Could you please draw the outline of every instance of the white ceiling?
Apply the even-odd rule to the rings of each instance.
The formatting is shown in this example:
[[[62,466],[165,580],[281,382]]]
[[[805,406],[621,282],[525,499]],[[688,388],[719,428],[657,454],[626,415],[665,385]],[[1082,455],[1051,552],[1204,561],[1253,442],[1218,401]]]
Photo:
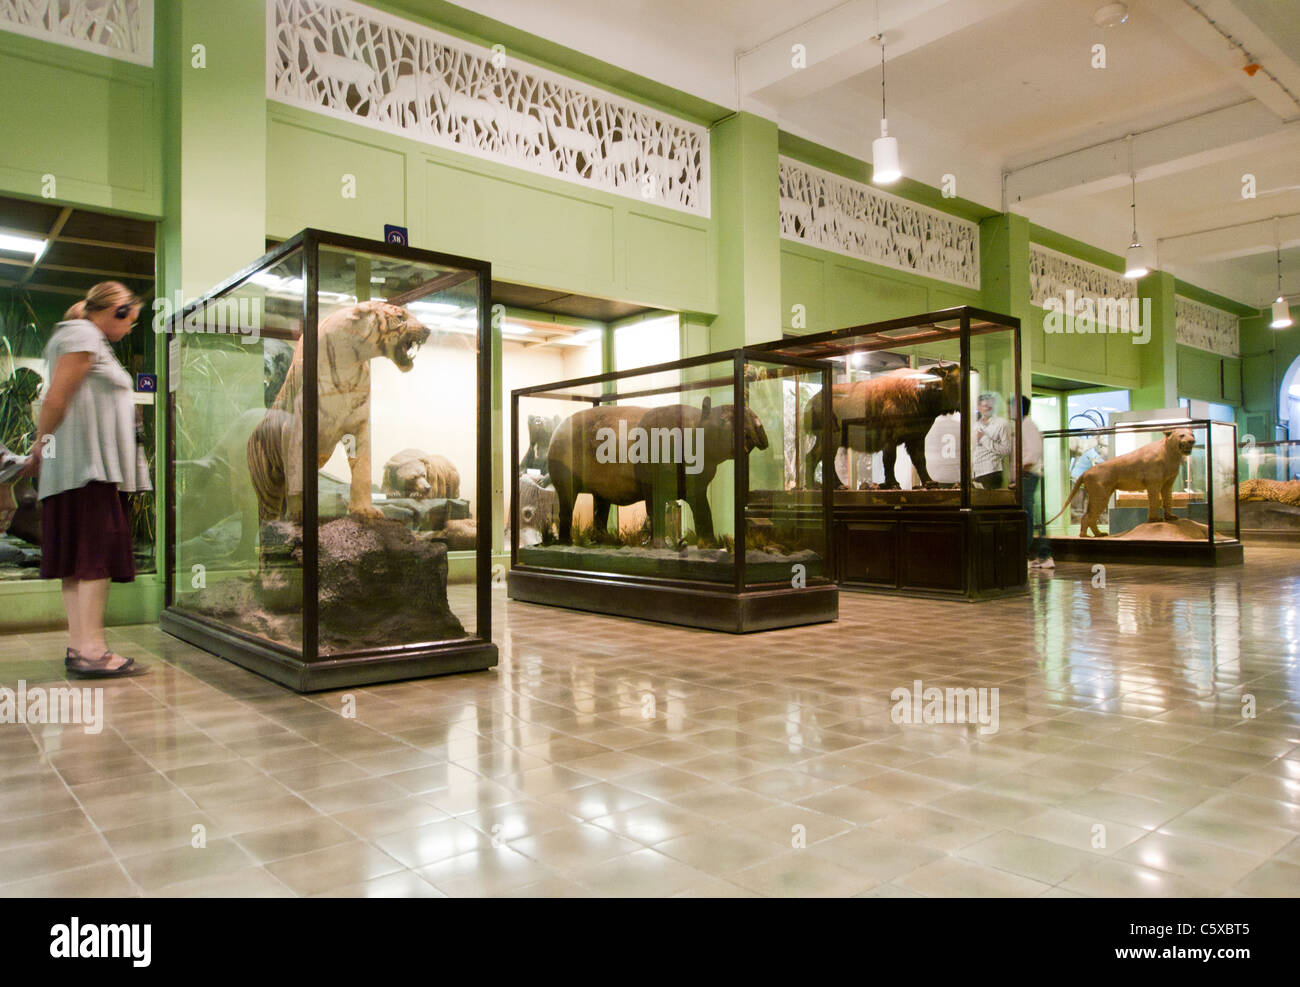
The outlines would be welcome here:
[[[619,0],[457,0],[463,6],[721,105],[746,109],[774,119],[785,130],[867,160],[880,115],[880,51],[870,36],[884,27],[890,132],[900,140],[904,173],[936,186],[945,172],[956,175],[959,195],[1000,210],[1006,181],[1011,209],[1044,226],[1120,254],[1130,231],[1127,134],[1135,137],[1139,233],[1146,244],[1158,246],[1161,267],[1193,283],[1255,306],[1265,304],[1275,292],[1274,216],[1292,217],[1280,223],[1286,291],[1300,294],[1300,221],[1300,189],[1243,200],[1242,175],[1253,174],[1259,191],[1300,184],[1300,87],[1300,0],[1129,0],[1129,21],[1107,30],[1092,21],[1103,0],[846,0]],[[1241,70],[1249,59],[1219,32],[1228,31],[1264,69],[1251,77]],[[808,67],[797,70],[790,66],[792,44],[805,45]],[[1106,69],[1091,67],[1092,45],[1106,45]]]

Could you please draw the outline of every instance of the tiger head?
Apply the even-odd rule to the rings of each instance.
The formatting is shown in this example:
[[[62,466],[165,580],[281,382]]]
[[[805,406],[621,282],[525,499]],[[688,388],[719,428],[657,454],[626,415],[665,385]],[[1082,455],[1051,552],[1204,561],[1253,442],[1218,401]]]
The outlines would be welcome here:
[[[403,373],[412,369],[416,351],[430,337],[430,330],[425,326],[406,308],[381,301],[371,301],[358,304],[353,311],[358,320],[366,324],[366,340],[373,346],[375,356],[387,356]]]

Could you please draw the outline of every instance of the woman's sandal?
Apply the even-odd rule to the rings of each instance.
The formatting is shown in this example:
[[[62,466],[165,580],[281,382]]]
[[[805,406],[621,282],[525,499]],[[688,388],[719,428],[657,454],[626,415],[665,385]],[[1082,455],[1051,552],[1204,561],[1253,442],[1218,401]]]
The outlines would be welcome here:
[[[111,651],[106,651],[99,659],[91,660],[69,648],[65,664],[67,670],[76,675],[87,678],[107,678],[128,676],[144,670],[131,658],[127,658],[123,664],[115,668],[108,668],[108,662],[117,655]]]

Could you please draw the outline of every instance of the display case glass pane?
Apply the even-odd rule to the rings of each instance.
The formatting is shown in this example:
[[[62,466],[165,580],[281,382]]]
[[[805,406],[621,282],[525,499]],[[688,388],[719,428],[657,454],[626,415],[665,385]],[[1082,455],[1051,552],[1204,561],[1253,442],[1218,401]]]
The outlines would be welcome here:
[[[1215,419],[1206,429],[1210,440],[1207,468],[1210,472],[1210,489],[1213,500],[1214,528],[1216,537],[1238,538],[1236,460],[1236,425]]]
[[[1170,541],[1211,541],[1210,506],[1213,501],[1214,540],[1236,540],[1237,526],[1235,488],[1235,425],[1199,420],[1048,431],[1044,433],[1046,474],[1044,488],[1049,536],[1081,536]]]
[[[478,507],[491,492],[477,489],[479,278],[477,272],[324,244],[319,251],[317,451],[318,475],[319,648],[321,655],[452,641],[476,634]]]
[[[1250,531],[1253,536],[1276,536],[1287,543],[1294,543],[1296,534],[1300,532],[1300,440],[1281,440],[1270,442],[1259,442],[1247,435],[1238,446],[1238,505],[1241,529]]]
[[[969,359],[963,364],[962,317],[922,318],[843,329],[802,339],[793,336],[761,348],[795,357],[828,360],[833,369],[833,423],[835,504],[847,507],[962,507],[969,489],[969,506],[1016,506],[1019,502],[1014,481],[1019,462],[1020,403],[1016,357],[1017,335],[1015,326],[983,318],[969,318]],[[809,452],[805,481],[819,487],[823,479],[817,463],[819,448]]]
[[[536,568],[605,573],[636,577],[733,583],[735,579],[735,516],[734,367],[731,359],[688,366],[672,365],[663,369],[529,389],[512,396],[523,442],[525,422],[559,418],[549,441],[544,477],[540,468],[517,469],[515,496],[521,518],[515,552],[518,564]],[[768,448],[762,424],[750,414],[745,442],[750,451]]]
[[[825,371],[818,368],[763,359],[749,359],[744,366],[744,401],[764,430],[768,448],[750,452],[748,484],[745,499],[745,551],[744,582],[746,587],[779,584],[798,587],[830,581],[825,496],[805,482],[809,469],[808,454],[817,444]]]
[[[972,398],[970,438],[972,452],[971,469],[972,481],[971,506],[1007,506],[1017,502],[1013,492],[1019,463],[1021,410],[1013,334],[1005,331],[972,331],[970,338],[970,393]]]
[[[302,334],[305,287],[302,252],[298,250],[256,272],[220,296],[212,298],[172,324],[170,371],[173,377],[175,461],[173,606],[179,611],[211,619],[293,650],[302,649],[303,580],[300,537],[285,526],[259,528],[259,518],[279,518],[279,505],[259,500],[259,490],[266,491],[266,475],[283,475],[283,461],[270,455],[269,434],[300,429],[299,409],[292,405],[278,409],[273,406],[292,365],[294,350]]]

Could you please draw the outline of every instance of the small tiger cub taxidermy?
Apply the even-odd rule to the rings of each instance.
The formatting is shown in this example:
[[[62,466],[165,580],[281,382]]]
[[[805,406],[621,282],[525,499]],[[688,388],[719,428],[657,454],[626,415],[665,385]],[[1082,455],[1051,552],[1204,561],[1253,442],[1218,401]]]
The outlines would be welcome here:
[[[431,334],[406,308],[381,301],[367,301],[339,310],[320,322],[318,330],[318,469],[326,465],[338,443],[344,442],[350,469],[349,514],[375,519],[384,515],[371,504],[370,359],[387,356],[403,373],[412,369],[415,353]],[[258,501],[259,520],[263,522],[283,517],[300,522],[303,511],[302,443],[304,340],[299,338],[284,383],[268,411],[247,442],[248,465]]]

